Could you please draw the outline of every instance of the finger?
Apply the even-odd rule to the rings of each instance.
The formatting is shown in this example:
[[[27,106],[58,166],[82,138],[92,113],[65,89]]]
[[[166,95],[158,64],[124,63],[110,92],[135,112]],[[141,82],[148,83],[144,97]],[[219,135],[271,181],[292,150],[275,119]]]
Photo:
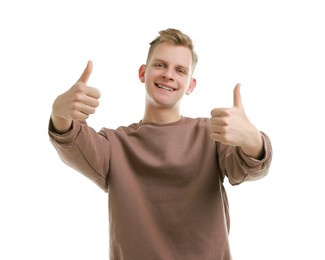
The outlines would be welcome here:
[[[212,140],[222,142],[223,138],[222,140],[223,135],[219,133],[215,132],[212,132],[210,135],[210,136]]]
[[[85,83],[86,84],[92,72],[93,66],[93,65],[92,61],[89,60],[86,67],[83,72],[78,81],[81,82]]]
[[[226,132],[228,128],[227,126],[214,125],[210,125],[210,132],[213,133],[221,134],[226,133]]]
[[[86,115],[94,114],[96,110],[96,108],[92,106],[82,106],[82,109],[81,107],[80,112]]]
[[[73,113],[71,115],[71,119],[74,120],[85,120],[89,118],[89,114],[86,114],[80,111],[73,111]]]
[[[88,118],[90,114],[94,114],[97,108],[83,104],[77,104],[76,103],[75,108],[72,112],[72,119],[76,120],[80,120]]]
[[[228,116],[229,115],[231,111],[230,110],[232,109],[226,108],[214,108],[211,112],[211,116],[214,117]]]
[[[223,117],[211,117],[210,120],[210,125],[216,125],[223,126],[228,125],[227,118]]]
[[[98,98],[95,98],[87,96],[83,102],[86,106],[89,106],[95,108],[99,106],[99,102]]]
[[[87,86],[87,88],[85,90],[86,95],[93,98],[98,99],[100,98],[101,94],[99,90],[93,87]]]
[[[239,82],[235,87],[234,90],[233,94],[234,94],[233,106],[236,107],[241,107],[239,108],[243,107],[241,99],[240,89],[241,85]]]

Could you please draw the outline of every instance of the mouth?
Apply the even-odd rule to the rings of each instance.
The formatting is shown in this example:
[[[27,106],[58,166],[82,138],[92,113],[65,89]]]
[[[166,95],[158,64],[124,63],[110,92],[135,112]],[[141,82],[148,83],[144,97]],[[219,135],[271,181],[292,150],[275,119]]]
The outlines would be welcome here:
[[[172,92],[178,89],[165,85],[163,85],[155,83],[155,86],[158,88],[163,89],[167,91]]]

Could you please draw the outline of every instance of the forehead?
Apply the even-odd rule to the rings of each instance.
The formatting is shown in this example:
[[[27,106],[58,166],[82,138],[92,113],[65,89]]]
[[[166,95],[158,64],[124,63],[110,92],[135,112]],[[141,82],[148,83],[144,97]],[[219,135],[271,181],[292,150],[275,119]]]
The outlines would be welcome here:
[[[192,64],[192,56],[190,50],[186,47],[182,46],[178,46],[166,43],[162,43],[158,45],[157,45],[153,51],[150,61],[159,60],[161,60],[174,65],[178,65],[186,67],[190,67]]]

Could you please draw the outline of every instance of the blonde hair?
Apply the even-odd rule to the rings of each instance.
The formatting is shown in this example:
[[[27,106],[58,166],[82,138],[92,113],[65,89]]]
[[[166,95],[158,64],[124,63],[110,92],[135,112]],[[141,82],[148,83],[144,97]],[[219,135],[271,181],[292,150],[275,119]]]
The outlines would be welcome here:
[[[165,42],[176,46],[182,46],[187,47],[190,51],[192,55],[192,66],[193,64],[192,73],[198,61],[198,57],[194,49],[194,46],[192,41],[190,37],[179,30],[171,28],[167,28],[169,29],[159,31],[159,36],[158,36],[151,42],[150,43],[150,47],[148,53],[147,60],[147,64],[156,46],[160,44]]]

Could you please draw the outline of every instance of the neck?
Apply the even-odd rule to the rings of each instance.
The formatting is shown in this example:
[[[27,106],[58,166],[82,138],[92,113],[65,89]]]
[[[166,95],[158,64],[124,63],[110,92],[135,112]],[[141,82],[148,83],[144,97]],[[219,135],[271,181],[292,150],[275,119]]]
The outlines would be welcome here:
[[[180,108],[164,108],[151,106],[147,104],[145,110],[144,116],[142,122],[145,123],[166,124],[172,123],[177,121],[181,119],[181,115],[179,109]]]

